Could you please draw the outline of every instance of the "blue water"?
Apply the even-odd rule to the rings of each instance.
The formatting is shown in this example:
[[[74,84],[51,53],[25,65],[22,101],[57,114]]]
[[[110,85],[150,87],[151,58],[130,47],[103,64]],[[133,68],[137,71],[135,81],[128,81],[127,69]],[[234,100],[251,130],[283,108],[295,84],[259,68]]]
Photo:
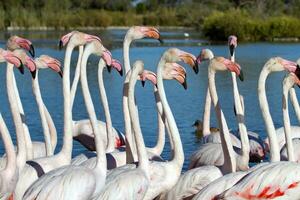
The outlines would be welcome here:
[[[245,82],[238,82],[240,92],[244,97],[246,113],[246,124],[248,129],[259,133],[262,137],[266,136],[265,129],[258,104],[257,91],[257,82],[260,71],[265,62],[272,56],[281,56],[287,59],[296,60],[299,56],[298,52],[300,44],[288,43],[245,43],[238,45],[236,52],[236,61],[243,67]],[[186,67],[188,89],[184,90],[182,86],[174,81],[164,81],[168,100],[176,120],[180,132],[186,160],[184,167],[186,169],[190,155],[199,145],[194,134],[192,125],[195,119],[201,118],[203,111],[203,106],[207,84],[207,63],[203,62],[200,67],[200,71],[197,76],[186,64],[181,64]],[[197,32],[190,32],[191,38],[184,38],[183,31],[166,30],[161,32],[166,42],[161,46],[156,40],[142,40],[133,44],[130,51],[130,58],[132,63],[137,59],[143,60],[147,69],[155,71],[159,59],[163,52],[171,47],[177,47],[197,56],[202,48],[210,48],[218,56],[228,57],[228,49],[225,42],[218,44],[211,44],[205,40],[201,39]],[[44,101],[54,120],[59,136],[57,151],[60,149],[62,141],[63,115],[62,80],[58,75],[50,70],[40,70],[39,79]],[[140,114],[140,120],[145,141],[148,147],[154,145],[156,140],[157,121],[155,103],[153,93],[153,86],[148,83],[144,89],[139,83],[136,87],[136,97]],[[35,100],[32,94],[30,73],[26,71],[25,75],[20,75],[18,71],[15,71],[19,89],[32,139],[43,141],[42,129]],[[59,39],[65,32],[50,31],[46,32],[20,32],[10,33],[0,33],[0,44],[2,48],[10,34],[16,34],[31,39],[35,47],[37,56],[44,54],[54,57],[63,62],[64,50],[58,51],[57,44]],[[124,127],[122,112],[122,85],[124,78],[114,71],[109,75],[105,70],[104,79],[112,118],[113,126],[123,131]],[[230,128],[236,129],[236,121],[234,117],[231,79],[229,73],[217,73],[217,85],[220,102]],[[267,82],[267,93],[272,116],[276,127],[282,126],[281,100],[282,84],[284,73],[271,74]],[[122,41],[126,30],[103,30],[90,32],[101,37],[102,41],[111,51],[114,57],[122,61]],[[97,65],[99,58],[92,56],[87,66],[89,85],[99,120],[105,120],[100,100],[97,79]],[[5,65],[0,66],[0,89],[1,93],[0,104],[0,109],[15,142],[14,128],[7,100],[5,81]],[[87,114],[79,85],[73,109],[73,119],[78,120],[87,118]],[[74,141],[74,155],[84,151],[83,147],[78,143]],[[73,53],[71,72],[74,73],[78,51]],[[167,143],[162,156],[167,159],[169,155],[169,143]],[[292,124],[297,124],[294,112],[290,111]],[[217,126],[214,112],[213,114],[212,125]],[[3,145],[0,143],[0,151],[3,152]]]

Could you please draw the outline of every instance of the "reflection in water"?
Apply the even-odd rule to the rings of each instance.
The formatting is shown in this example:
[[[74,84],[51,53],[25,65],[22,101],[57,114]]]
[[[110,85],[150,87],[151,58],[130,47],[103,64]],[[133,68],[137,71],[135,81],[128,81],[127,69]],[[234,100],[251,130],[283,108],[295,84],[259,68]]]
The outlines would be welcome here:
[[[296,60],[299,55],[297,54],[300,44],[250,43],[252,44],[239,44],[236,51],[236,59],[243,69],[245,78],[245,82],[238,82],[241,94],[245,97],[245,118],[248,129],[258,133],[265,138],[265,128],[258,105],[257,90],[258,76],[263,65],[271,56],[281,56],[287,59]],[[207,84],[207,63],[201,63],[199,75],[195,75],[191,68],[186,67],[188,90],[184,90],[176,81],[165,81],[167,97],[179,128],[186,158],[184,168],[187,169],[187,161],[192,152],[198,148],[191,124],[202,116]],[[145,67],[155,72],[157,64],[162,53],[171,46],[178,47],[195,55],[199,53],[202,48],[210,48],[217,55],[228,57],[228,51],[226,43],[208,46],[206,41],[199,39],[198,32],[189,32],[190,37],[186,39],[183,35],[184,31],[162,31],[162,37],[166,40],[162,46],[157,41],[146,39],[132,45],[130,56],[132,64],[136,59],[142,59],[145,63]],[[59,76],[50,70],[41,70],[39,75],[41,88],[44,101],[53,117],[59,134],[58,150],[62,144],[63,114],[62,82]],[[144,138],[148,147],[154,145],[156,140],[157,124],[154,95],[152,85],[147,83],[144,89],[138,83],[136,91],[136,96]],[[28,32],[19,31],[11,33],[0,33],[2,48],[10,34],[17,34],[32,39],[35,47],[37,56],[47,54],[56,58],[63,62],[64,56],[64,51],[58,51],[57,45],[59,38],[67,31],[42,31]],[[23,76],[16,71],[16,76],[20,93],[26,114],[26,121],[29,126],[31,135],[33,140],[44,140],[37,107],[32,94],[30,73],[26,72]],[[104,72],[105,84],[114,127],[124,131],[122,109],[122,85],[125,78],[119,76],[114,70],[111,74]],[[229,73],[217,73],[216,78],[217,86],[220,102],[230,129],[237,129],[236,120],[234,116],[231,78]],[[272,116],[276,127],[282,126],[281,101],[281,83],[283,79],[284,73],[276,73],[271,75],[267,82],[267,92]],[[99,30],[86,32],[100,36],[106,46],[111,49],[114,57],[122,61],[122,42],[126,30]],[[89,60],[87,70],[89,85],[99,120],[105,120],[100,100],[97,79],[97,66],[98,58],[92,56]],[[0,88],[1,92],[0,109],[11,132],[15,140],[14,128],[8,104],[5,86],[5,64],[0,69]],[[87,114],[79,85],[73,111],[74,120],[87,118]],[[74,73],[78,52],[74,51],[71,65],[72,73]],[[74,141],[74,155],[85,149]],[[168,158],[170,146],[167,142],[163,157]],[[213,108],[212,110],[212,127],[217,125]],[[291,121],[293,125],[297,123],[293,112],[291,112]],[[3,147],[1,143],[0,149],[3,153]]]

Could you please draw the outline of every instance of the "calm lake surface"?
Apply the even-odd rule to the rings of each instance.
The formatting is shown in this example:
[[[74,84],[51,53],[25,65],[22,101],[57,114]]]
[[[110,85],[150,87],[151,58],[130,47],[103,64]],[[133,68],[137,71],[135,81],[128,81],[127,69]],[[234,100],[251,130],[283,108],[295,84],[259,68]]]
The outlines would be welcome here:
[[[243,43],[238,45],[236,52],[236,61],[243,67],[245,82],[238,82],[240,93],[244,96],[245,106],[246,123],[248,130],[257,132],[265,139],[265,129],[258,103],[257,90],[258,76],[263,65],[270,57],[279,56],[296,61],[299,57],[300,43]],[[184,168],[186,170],[191,153],[197,149],[199,145],[193,131],[192,123],[202,117],[203,107],[207,85],[207,62],[203,62],[197,75],[187,65],[181,64],[186,67],[188,89],[186,90],[175,81],[165,81],[167,97],[179,129],[185,153],[185,163]],[[202,48],[210,48],[218,56],[228,57],[228,50],[226,42],[219,44],[212,44],[202,39],[197,32],[187,31],[190,35],[189,39],[184,37],[184,31],[176,30],[161,30],[165,42],[162,46],[157,40],[145,39],[132,44],[130,52],[131,63],[138,59],[144,60],[146,69],[156,72],[156,67],[163,52],[171,47],[176,47],[189,52],[197,56]],[[56,151],[60,149],[62,141],[63,115],[62,80],[57,74],[50,70],[40,70],[39,79],[44,101],[54,120],[59,136],[58,145]],[[153,86],[147,83],[144,89],[137,83],[136,90],[136,96],[144,138],[147,146],[153,146],[156,141],[157,119],[153,90]],[[44,31],[24,32],[18,32],[0,33],[0,45],[4,48],[6,40],[12,33],[29,39],[33,42],[37,56],[44,54],[57,58],[63,63],[65,50],[59,51],[57,45],[60,37],[67,32],[52,31],[42,32]],[[43,137],[41,124],[36,103],[32,93],[30,73],[27,71],[23,76],[15,70],[19,90],[24,108],[32,139],[42,141]],[[110,74],[105,71],[104,76],[106,89],[112,118],[113,126],[122,131],[124,127],[122,111],[122,86],[124,78],[114,71]],[[238,127],[234,116],[231,78],[230,73],[219,73],[216,78],[219,97],[229,127],[234,130]],[[285,73],[271,74],[267,82],[267,93],[272,116],[276,127],[283,126],[281,109],[282,81]],[[122,43],[126,30],[104,30],[100,31],[86,31],[100,36],[106,47],[111,50],[113,57],[122,61]],[[105,120],[99,94],[97,78],[97,66],[99,58],[91,56],[88,63],[87,72],[90,88],[97,114],[99,120]],[[0,109],[15,142],[14,126],[12,121],[6,94],[5,75],[6,68],[3,63],[0,69],[0,88],[1,92]],[[72,115],[74,120],[87,119],[87,115],[79,84]],[[78,143],[74,141],[73,154],[77,155],[85,149]],[[70,72],[74,73],[78,52],[74,51]],[[163,153],[163,158],[168,159],[170,146],[168,142]],[[298,124],[293,110],[290,110],[292,124]],[[217,126],[215,115],[213,112],[211,124]],[[0,144],[0,152],[4,153],[3,144]],[[300,89],[296,88],[297,94]]]

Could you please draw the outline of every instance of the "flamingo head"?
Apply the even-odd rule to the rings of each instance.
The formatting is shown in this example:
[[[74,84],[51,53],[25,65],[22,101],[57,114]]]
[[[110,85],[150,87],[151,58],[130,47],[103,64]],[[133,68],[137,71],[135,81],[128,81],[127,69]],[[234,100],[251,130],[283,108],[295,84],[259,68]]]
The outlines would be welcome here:
[[[216,57],[216,59],[217,63],[213,64],[212,67],[216,70],[223,71],[227,70],[231,72],[234,72],[239,78],[242,82],[244,80],[244,76],[241,68],[239,64],[223,57]]]
[[[272,67],[272,70],[275,71],[278,69],[276,68],[281,68],[281,69],[279,69],[280,72],[282,68],[282,65],[283,67],[283,68],[289,72],[295,72],[297,68],[297,63],[292,61],[287,60],[280,57],[276,57],[277,61],[281,66],[279,67],[279,66],[277,67],[277,65],[272,65],[273,69]]]
[[[149,80],[152,84],[156,86],[157,84],[157,78],[155,73],[151,71],[147,70],[143,70],[142,74],[140,74],[139,79],[141,81],[143,88],[145,85],[146,80]]]
[[[123,75],[122,65],[121,62],[116,59],[112,59],[111,63],[111,67],[115,68],[122,77]],[[110,66],[108,66],[108,69],[110,69]]]
[[[61,49],[66,45],[69,43],[75,46],[84,45],[89,42],[95,41],[96,40],[100,42],[101,42],[101,39],[99,37],[92,35],[84,33],[77,31],[73,31],[61,37],[59,44],[59,49]]]
[[[196,74],[199,72],[198,63],[196,60],[197,60],[195,56],[187,52],[180,50],[176,48],[170,48],[164,53],[163,58],[164,60],[165,58],[166,63],[172,63],[182,61],[187,64],[191,66]]]
[[[237,37],[233,35],[232,35],[228,37],[228,44],[230,52],[230,55],[233,56],[234,51],[237,46]]]
[[[200,64],[201,64],[201,62],[206,60],[210,60],[214,58],[213,52],[209,49],[202,49],[200,52],[200,53],[197,58],[197,63]]]
[[[160,43],[163,43],[163,41],[161,37],[160,33],[157,29],[153,27],[143,26],[132,26],[128,31],[125,37],[129,37],[132,40],[136,40],[144,38],[151,38],[159,40]]]
[[[6,50],[4,50],[2,49],[0,57],[1,62],[5,62],[6,61],[12,64],[17,67],[17,69],[21,72],[19,73],[24,74],[24,67],[22,62],[18,57],[13,54],[13,52]]]
[[[41,55],[41,56],[35,59],[36,66],[38,69],[49,68],[56,72],[62,77],[63,75],[63,73],[61,69],[61,64],[59,60],[58,62],[58,60],[47,55]]]
[[[186,74],[186,72],[184,68],[180,65],[176,63],[166,63],[164,68],[163,75],[163,79],[169,80],[174,79],[178,81],[184,88],[185,89],[187,89]]]
[[[31,41],[28,40],[15,35],[10,37],[7,42],[7,48],[11,51],[13,51],[17,49],[24,49],[28,51],[33,58],[35,55],[35,51],[33,46],[31,42]]]
[[[31,74],[33,79],[36,77],[36,65],[33,59],[28,56],[24,51],[20,49],[16,49],[15,51],[14,49],[14,55],[16,55],[21,61],[29,70]]]

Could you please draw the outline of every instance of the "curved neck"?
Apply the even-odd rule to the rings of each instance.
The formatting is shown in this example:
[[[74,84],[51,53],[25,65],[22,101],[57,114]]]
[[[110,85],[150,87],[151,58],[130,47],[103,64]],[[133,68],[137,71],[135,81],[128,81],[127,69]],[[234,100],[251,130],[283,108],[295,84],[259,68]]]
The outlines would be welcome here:
[[[293,106],[294,110],[296,114],[297,120],[298,118],[298,123],[300,123],[300,108],[298,100],[296,94],[295,89],[292,87],[289,91],[290,95],[290,99]]]
[[[130,40],[127,35],[126,35],[123,42],[123,54],[124,64],[125,70],[125,74],[127,74],[131,67],[130,66],[129,51],[130,46],[131,42],[131,38]]]
[[[22,119],[20,113],[17,101],[16,100],[13,84],[13,77],[12,75],[14,66],[8,62],[7,66],[6,79],[6,83],[8,99],[15,127],[17,139],[18,152],[17,155],[17,164],[20,172],[22,170],[25,164],[26,160],[26,145],[25,140],[24,131],[22,123]]]
[[[291,131],[289,114],[288,105],[288,92],[292,85],[289,85],[288,81],[286,78],[283,83],[283,88],[282,107],[283,115],[284,127],[285,135],[286,145],[288,156],[288,160],[291,161],[296,161],[295,158],[293,144],[291,136]]]
[[[40,115],[43,131],[44,135],[46,150],[46,155],[49,156],[53,155],[53,150],[51,142],[50,134],[46,118],[45,113],[44,105],[41,94],[38,79],[38,72],[39,70],[37,68],[36,73],[36,78],[34,79],[32,79],[32,85],[33,93],[35,97]]]
[[[134,96],[135,86],[139,73],[143,71],[143,67],[141,66],[136,66],[132,72],[131,75],[129,83],[128,94],[128,103],[130,114],[132,125],[134,136],[136,142],[137,154],[139,163],[139,167],[145,171],[148,177],[149,177],[149,164],[148,157],[143,138],[140,126],[139,119],[137,112],[137,110],[135,104],[135,100]]]
[[[71,160],[73,143],[72,134],[72,115],[70,95],[70,65],[72,52],[74,48],[74,46],[69,43],[67,46],[65,54],[64,62],[63,77],[63,87],[64,107],[64,130],[63,145],[60,153],[64,155],[68,162],[72,161]]]
[[[101,99],[106,120],[107,141],[107,143],[106,152],[110,152],[114,151],[115,147],[115,139],[112,130],[112,122],[110,113],[109,106],[105,89],[104,85],[103,76],[103,70],[105,66],[105,63],[103,59],[100,59],[98,66],[98,82],[99,86],[100,94]]]
[[[236,160],[234,156],[234,152],[233,147],[231,141],[230,135],[226,121],[223,112],[220,107],[220,105],[217,94],[215,82],[215,71],[210,64],[208,71],[209,87],[212,100],[213,103],[215,108],[217,118],[220,129],[220,133],[221,143],[223,151],[224,157],[224,163],[222,167],[222,170],[224,174],[230,173],[236,171]]]
[[[258,95],[260,108],[262,112],[262,114],[265,124],[269,140],[270,148],[270,161],[273,162],[280,161],[280,152],[275,129],[270,112],[267,100],[265,88],[265,84],[268,74],[269,76],[270,71],[264,66],[260,74],[258,82]]]
[[[6,166],[4,170],[6,171],[15,172],[17,167],[17,163],[16,154],[12,140],[7,127],[1,114],[0,115],[0,132],[4,146],[7,159]]]
[[[123,112],[125,127],[126,149],[126,163],[128,164],[133,162],[138,159],[136,159],[136,148],[134,136],[132,134],[131,120],[130,117],[128,105],[128,95],[129,79],[131,75],[131,71],[129,71],[126,75],[125,80],[123,86]]]
[[[184,154],[182,145],[179,133],[175,120],[168,103],[167,100],[165,93],[162,74],[166,61],[162,57],[158,65],[157,72],[157,82],[158,92],[163,106],[164,112],[166,119],[166,121],[170,130],[170,134],[171,138],[170,139],[172,142],[174,146],[174,151],[173,158],[170,162],[174,163],[175,164],[181,169],[183,165],[184,159]]]
[[[91,54],[93,50],[93,44],[91,44],[86,46],[82,57],[81,66],[81,72],[80,77],[82,89],[83,96],[85,103],[85,104],[89,117],[92,127],[95,138],[95,143],[97,155],[97,163],[95,167],[97,169],[103,171],[104,174],[106,174],[107,164],[104,145],[100,137],[100,132],[96,115],[92,100],[88,86],[86,71],[86,67],[88,58]]]
[[[71,93],[70,91],[71,98],[70,96],[71,101],[70,106],[71,106],[71,110],[72,110],[75,97],[76,93],[79,80],[80,76],[80,68],[83,51],[83,47],[84,49],[83,45],[80,45],[79,47],[79,51],[77,63],[74,76],[71,88]]]
[[[19,92],[17,86],[16,80],[14,74],[15,73],[11,73],[13,86],[17,103],[19,108],[19,112],[22,117],[22,124],[24,131],[24,136],[26,147],[26,156],[27,160],[29,160],[33,159],[33,151],[32,142],[29,131],[28,127],[26,123],[26,118],[24,112],[24,111],[20,97]]]
[[[156,103],[158,114],[157,112],[158,127],[157,142],[155,146],[151,148],[149,148],[147,149],[156,155],[160,155],[162,152],[164,148],[165,142],[165,124],[164,126],[165,119],[161,102],[159,96],[158,91],[156,87],[154,87],[154,92]],[[171,144],[171,148],[173,149],[173,144]]]
[[[49,128],[50,136],[51,143],[53,151],[54,153],[57,143],[57,131],[53,120],[45,104],[43,105],[44,107],[44,111],[47,122],[48,128]]]
[[[236,114],[238,125],[241,141],[241,155],[244,162],[248,164],[249,160],[249,156],[250,148],[248,135],[247,130],[245,123],[244,115],[244,111],[242,107],[242,103],[241,101],[237,83],[236,78],[236,74],[233,72],[231,72],[233,88],[234,100],[234,102],[236,110]],[[235,61],[234,58],[235,53],[232,54],[234,55],[230,58],[233,62]]]

